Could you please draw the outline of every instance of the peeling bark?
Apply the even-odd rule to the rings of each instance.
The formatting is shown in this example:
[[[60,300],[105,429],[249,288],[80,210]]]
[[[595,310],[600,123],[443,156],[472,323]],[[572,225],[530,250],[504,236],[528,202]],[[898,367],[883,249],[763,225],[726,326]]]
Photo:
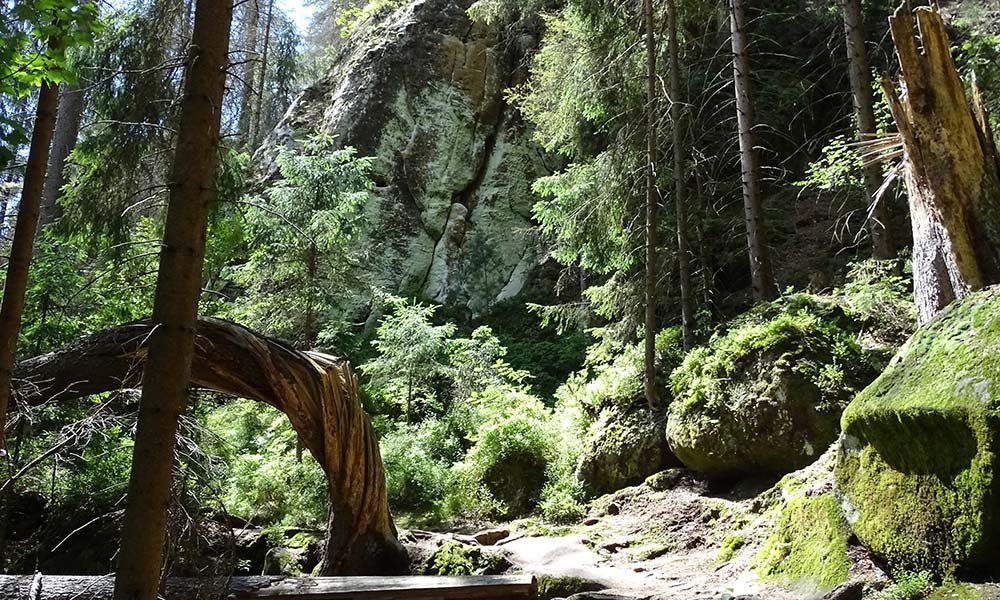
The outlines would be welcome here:
[[[357,378],[346,362],[318,352],[303,352],[230,322],[204,317],[198,321],[191,377],[191,385],[266,403],[285,413],[305,446],[326,473],[331,512],[321,573],[325,575],[384,574],[406,573],[408,566],[407,554],[397,540],[395,527],[388,510],[384,472],[375,435],[359,400]],[[18,398],[33,406],[48,400],[62,401],[140,384],[152,326],[149,321],[141,321],[96,333],[48,354],[23,361],[16,370]]]
[[[915,297],[919,323],[925,323],[949,303],[983,287],[1000,281],[1000,169],[997,164],[997,153],[985,109],[974,92],[972,109],[951,55],[944,23],[939,13],[923,6],[911,13],[904,3],[889,20],[901,68],[904,94],[899,94],[891,81],[883,79],[883,87],[903,143],[904,153],[904,178],[908,192],[914,241],[913,260]]]

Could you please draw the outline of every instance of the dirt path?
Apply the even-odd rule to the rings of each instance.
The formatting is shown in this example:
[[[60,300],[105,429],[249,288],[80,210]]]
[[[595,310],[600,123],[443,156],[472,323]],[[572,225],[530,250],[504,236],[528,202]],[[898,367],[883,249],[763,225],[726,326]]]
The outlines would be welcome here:
[[[727,592],[734,596],[754,596],[776,600],[795,600],[800,597],[785,591],[762,585],[754,575],[748,572],[734,573],[732,568],[715,563],[716,552],[709,550],[665,554],[655,559],[635,562],[611,558],[593,550],[588,538],[583,533],[561,537],[523,537],[503,545],[509,560],[522,570],[540,576],[577,578],[602,584],[608,592],[632,598],[667,600],[718,600]]]

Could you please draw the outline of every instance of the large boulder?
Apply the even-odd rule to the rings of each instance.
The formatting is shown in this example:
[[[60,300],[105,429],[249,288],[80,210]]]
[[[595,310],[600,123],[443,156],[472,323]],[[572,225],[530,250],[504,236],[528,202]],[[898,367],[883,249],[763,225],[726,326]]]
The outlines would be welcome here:
[[[411,0],[355,28],[331,65],[328,75],[301,94],[257,155],[264,172],[274,172],[272,159],[278,146],[295,147],[317,131],[333,136],[343,145],[357,147],[359,155],[374,157],[375,198],[365,208],[365,221],[374,227],[355,247],[367,255],[357,261],[366,267],[360,278],[370,286],[466,307],[476,314],[521,292],[544,256],[532,220],[532,181],[547,172],[540,149],[517,112],[505,102],[504,90],[526,79],[525,56],[538,42],[531,22],[504,29],[503,36],[494,28],[470,21],[466,11],[472,0]],[[363,293],[359,298],[342,300],[356,308],[367,303]]]
[[[609,493],[642,482],[651,475],[676,464],[663,436],[662,419],[657,419],[646,407],[633,405],[626,410],[605,409],[591,428],[590,435],[586,441],[576,469],[576,477],[589,491],[599,494]]]
[[[671,377],[674,399],[669,409],[666,432],[670,447],[684,465],[711,476],[726,477],[787,474],[812,462],[839,436],[839,417],[854,395],[877,376],[876,359],[856,343],[850,320],[835,299],[801,294],[765,305],[742,317],[724,333],[716,335],[707,346],[693,350]]]
[[[854,400],[842,416],[843,436],[836,469],[837,480],[853,531],[863,543],[897,567],[949,573],[962,568],[1000,571],[1000,485],[997,478],[1000,420],[1000,288],[992,288],[955,303],[922,328],[908,341],[887,370]]]

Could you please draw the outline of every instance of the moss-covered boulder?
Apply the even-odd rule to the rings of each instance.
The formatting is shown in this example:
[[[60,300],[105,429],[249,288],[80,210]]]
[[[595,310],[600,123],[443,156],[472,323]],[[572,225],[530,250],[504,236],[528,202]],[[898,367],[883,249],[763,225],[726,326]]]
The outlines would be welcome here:
[[[912,337],[888,369],[849,406],[842,418],[844,436],[836,468],[837,481],[846,503],[853,530],[864,544],[897,567],[948,573],[960,568],[1000,570],[1000,500],[997,474],[998,433],[1000,429],[1000,287],[974,294],[949,307]]]
[[[815,496],[802,495],[789,501],[782,509],[775,525],[756,559],[757,570],[763,579],[788,584],[829,589],[847,580],[850,564],[848,553],[849,530],[837,500],[831,492]]]
[[[609,493],[625,487],[643,482],[645,478],[675,463],[663,435],[662,420],[658,419],[645,407],[634,407],[626,411],[605,409],[591,428],[591,435],[586,441],[577,466],[576,477],[591,491],[597,494]]]
[[[787,473],[811,463],[839,436],[839,416],[855,394],[876,377],[878,357],[857,345],[851,321],[835,298],[798,294],[761,306],[731,324],[728,330],[713,337],[708,345],[691,351],[670,379],[674,398],[669,410],[666,432],[671,451],[687,466],[712,476],[728,477]]]

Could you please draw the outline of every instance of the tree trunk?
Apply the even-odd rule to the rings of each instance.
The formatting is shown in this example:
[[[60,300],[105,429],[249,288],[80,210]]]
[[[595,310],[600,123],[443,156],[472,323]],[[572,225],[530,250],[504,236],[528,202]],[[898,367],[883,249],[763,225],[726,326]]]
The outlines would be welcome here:
[[[61,196],[61,189],[66,184],[65,167],[67,158],[76,146],[84,110],[84,92],[77,86],[62,83],[60,89],[56,124],[52,142],[40,210],[39,224],[36,236],[40,235],[46,226],[58,220],[62,211],[58,201]]]
[[[260,132],[262,114],[264,111],[264,90],[267,80],[267,72],[271,31],[273,16],[274,0],[268,0],[268,6],[265,23],[263,43],[258,84],[257,99],[253,116],[253,122],[250,132],[251,149],[255,146],[258,140],[263,139]]]
[[[645,226],[646,259],[645,272],[645,377],[644,389],[646,401],[651,409],[655,410],[658,406],[655,383],[656,379],[656,356],[655,339],[657,331],[657,260],[658,196],[656,170],[657,152],[656,112],[657,106],[656,83],[656,52],[655,29],[653,18],[652,0],[643,0],[643,14],[645,29],[645,43],[647,59],[647,91],[645,118],[647,144],[646,169],[646,203]]]
[[[677,12],[675,0],[667,0],[667,6],[670,65],[670,112],[673,129],[673,151],[674,155],[673,176],[675,187],[676,224],[677,232],[679,282],[681,302],[683,344],[685,350],[690,350],[694,344],[694,316],[691,278],[687,191],[686,149],[684,143],[683,114],[684,110],[681,95],[682,88],[677,27]]]
[[[761,190],[759,157],[754,129],[754,106],[751,89],[748,42],[745,26],[745,0],[730,0],[731,37],[733,56],[734,84],[738,122],[738,132],[741,160],[741,175],[753,296],[756,301],[767,300],[776,297],[776,290],[768,248]]]
[[[243,91],[240,108],[237,131],[244,146],[249,149],[253,150],[253,126],[255,110],[258,99],[256,78],[258,73],[257,62],[257,49],[258,25],[260,18],[260,9],[259,0],[246,0],[245,9],[245,20],[242,44],[245,56],[242,71],[242,85]]]
[[[114,596],[116,600],[153,600],[157,597],[169,510],[177,422],[187,400],[206,237],[208,206],[214,199],[219,135],[233,5],[231,0],[199,0],[196,4],[194,26],[187,69],[188,74],[182,105],[166,220],[155,295],[148,358],[145,367],[133,455]]]
[[[58,101],[58,85],[43,83],[40,90],[23,184],[7,270],[0,313],[0,419],[5,425],[11,390],[11,380],[25,299],[29,269],[32,257],[51,140],[55,126]],[[4,448],[4,432],[0,426],[0,448]]]
[[[893,83],[884,78],[883,86],[902,140],[904,152],[904,178],[908,191],[914,242],[913,256],[914,290],[919,322],[924,324],[949,303],[987,285],[1000,282],[1000,168],[989,120],[978,94],[974,95],[971,109],[951,55],[944,23],[937,11],[919,7],[914,13],[919,26],[919,41],[913,14],[903,4],[889,20],[907,94],[901,100]]]
[[[327,478],[331,510],[322,575],[406,573],[407,555],[396,539],[396,531],[388,510],[384,474],[376,437],[361,404],[355,375],[347,363],[321,353],[299,351],[284,343],[254,333],[238,325],[220,319],[199,318],[190,385],[267,403],[286,414],[302,443],[322,467]],[[48,354],[21,362],[16,372],[19,396],[32,406],[47,401],[63,401],[139,384],[152,326],[147,320],[99,332]]]
[[[854,107],[858,129],[858,141],[875,140],[877,130],[874,112],[874,98],[869,61],[866,46],[866,37],[863,16],[859,0],[841,0],[843,6],[850,79]],[[891,259],[896,257],[888,229],[890,214],[888,204],[884,201],[876,201],[878,191],[883,183],[882,162],[875,160],[867,161],[863,170],[865,191],[868,206],[872,207],[869,227],[871,238],[873,257],[879,259]]]

